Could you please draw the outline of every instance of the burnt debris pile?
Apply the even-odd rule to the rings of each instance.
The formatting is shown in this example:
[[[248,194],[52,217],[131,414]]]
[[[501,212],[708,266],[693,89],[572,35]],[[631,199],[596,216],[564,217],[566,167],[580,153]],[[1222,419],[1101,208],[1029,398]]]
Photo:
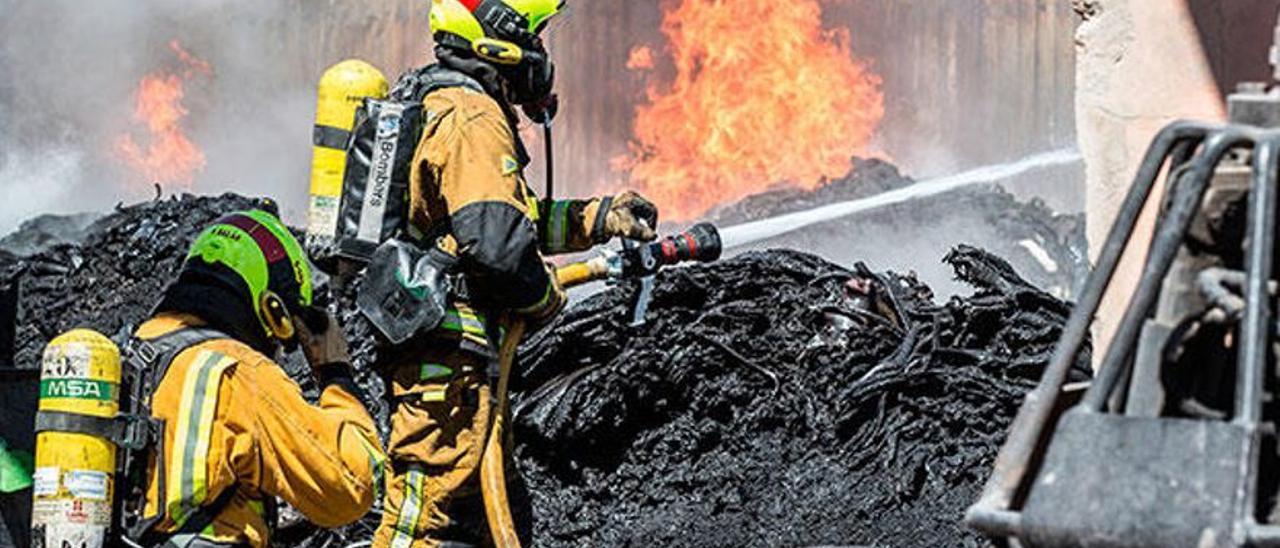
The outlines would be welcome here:
[[[1043,369],[1069,311],[1067,304],[1024,282],[1005,261],[978,249],[961,245],[944,259],[976,293],[937,305],[929,288],[910,276],[872,272],[859,263],[851,271],[807,254],[789,251],[752,252],[717,264],[669,270],[657,282],[646,326],[629,328],[630,289],[607,292],[585,301],[530,341],[524,351],[517,419],[518,460],[533,500],[533,531],[538,545],[625,545],[637,539],[659,546],[700,546],[846,544],[909,546],[951,546],[981,543],[958,523],[965,507],[975,499],[1018,404]],[[1073,374],[1084,379],[1088,370],[1085,356]]]
[[[779,250],[750,252],[712,265],[671,269],[658,276],[645,326],[629,326],[635,288],[624,284],[578,302],[553,325],[532,336],[522,351],[516,390],[516,465],[528,493],[521,502],[534,545],[792,545],[834,543],[918,546],[977,544],[980,540],[957,523],[964,507],[973,501],[1020,400],[1040,372],[1064,322],[1069,305],[1024,281],[1006,261],[979,249],[960,246],[945,258],[959,280],[973,288],[971,294],[939,303],[930,288],[911,275],[872,271],[861,263],[847,269],[808,254]],[[222,213],[252,206],[253,200],[226,194],[220,197],[186,196],[120,208],[90,224],[79,243],[55,243],[30,256],[0,252],[0,287],[20,287],[14,366],[36,369],[45,342],[67,329],[86,325],[121,340],[141,321],[177,271],[192,237]],[[1,433],[12,444],[30,449],[34,391]],[[357,525],[341,533],[291,534],[302,545],[320,546],[367,539],[368,528]],[[374,349],[365,324],[347,321],[357,363],[370,363]],[[361,380],[375,400],[382,390],[376,374],[365,370]],[[348,306],[340,315],[349,321],[355,314]],[[374,403],[376,413],[385,421],[384,406]]]
[[[788,213],[812,209],[833,203],[869,197],[910,185],[915,181],[900,173],[896,166],[883,160],[852,157],[850,170],[844,177],[824,180],[815,188],[808,190],[796,187],[780,187],[746,197],[739,201],[719,207],[711,212],[714,222],[727,226]]]
[[[205,225],[227,212],[253,206],[254,200],[230,194],[217,197],[197,197],[189,195],[118,208],[114,213],[100,218],[78,232],[83,240],[75,241],[68,235],[77,234],[75,227],[85,221],[83,216],[46,218],[41,233],[62,234],[65,241],[38,246],[39,252],[18,257],[7,247],[0,247],[0,287],[17,287],[19,305],[13,363],[16,368],[38,368],[41,353],[48,340],[69,329],[88,325],[111,337],[136,325],[156,302],[164,288],[178,271],[190,242]],[[16,250],[34,244],[21,231],[5,240],[22,243]]]
[[[60,215],[50,214],[38,216],[23,222],[16,230],[0,239],[0,250],[17,255],[34,255],[57,245],[78,243],[85,238],[94,221],[100,216],[92,213],[79,213],[81,214]]]

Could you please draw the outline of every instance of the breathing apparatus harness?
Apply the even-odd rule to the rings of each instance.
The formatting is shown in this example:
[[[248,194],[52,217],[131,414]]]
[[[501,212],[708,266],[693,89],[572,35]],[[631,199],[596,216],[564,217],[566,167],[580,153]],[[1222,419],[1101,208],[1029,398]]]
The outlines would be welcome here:
[[[236,485],[229,486],[213,500],[192,510],[172,533],[156,531],[154,526],[167,516],[163,510],[155,516],[144,520],[147,492],[147,465],[153,459],[158,469],[158,492],[165,493],[164,449],[165,421],[151,416],[151,397],[177,355],[187,349],[210,340],[228,338],[226,334],[211,328],[190,327],[182,328],[153,339],[131,338],[124,348],[120,410],[113,419],[55,411],[42,410],[37,415],[34,431],[76,433],[107,439],[119,449],[115,472],[118,484],[111,505],[111,519],[108,535],[115,542],[136,548],[188,546],[228,505],[237,491]],[[265,518],[269,524],[273,522],[274,506],[268,506]]]
[[[438,63],[403,74],[389,92],[388,99],[407,105],[420,105],[427,95],[439,89],[460,87],[491,96],[502,105],[515,140],[517,160],[522,166],[529,162],[528,151],[519,136],[516,114],[506,105],[518,99],[531,102],[518,103],[530,119],[543,126],[546,158],[546,198],[551,199],[554,193],[552,130],[551,123],[558,109],[558,101],[550,91],[554,77],[554,71],[536,34],[524,32],[534,50],[526,50],[510,42],[488,39],[478,40],[472,49],[461,36],[439,31],[436,35]],[[432,242],[437,234],[414,234],[406,221],[399,231],[413,241],[405,241],[394,235],[384,239],[369,255],[364,284],[357,296],[357,306],[391,344],[402,344],[415,334],[434,330],[444,320],[450,297],[467,300],[466,278],[456,268],[457,258],[425,242]],[[511,15],[498,15],[500,25],[519,15],[500,2],[484,2],[477,13],[495,14],[509,9]],[[499,7],[485,11],[485,6],[491,4]],[[520,20],[513,23],[519,31]]]
[[[152,396],[180,352],[214,339],[237,339],[265,354],[296,344],[295,319],[306,321],[304,303],[309,304],[308,290],[294,276],[310,276],[309,271],[295,272],[302,257],[297,243],[291,240],[294,251],[276,231],[288,236],[277,217],[274,202],[264,201],[254,210],[224,215],[196,238],[178,280],[166,290],[164,298],[158,303],[150,316],[165,312],[193,314],[209,324],[201,326],[184,326],[154,338],[133,337],[124,345],[120,422],[124,433],[116,443],[120,447],[117,474],[122,483],[113,502],[112,537],[131,547],[185,547],[197,542],[202,531],[227,507],[239,489],[237,483],[227,487],[215,498],[174,517],[162,502],[156,516],[145,519],[148,463],[155,462],[158,493],[166,493],[165,422],[152,414]],[[255,298],[251,278],[242,273],[244,254],[237,254],[227,245],[235,242],[258,249],[268,275]],[[273,527],[275,510],[273,498],[264,501],[262,517],[269,527]],[[178,526],[173,532],[158,531],[155,526],[167,518]],[[232,228],[240,230],[249,237],[236,239]],[[286,301],[276,291],[292,295]]]
[[[153,311],[153,315],[164,311],[193,313],[211,323],[207,325],[183,327],[154,338],[131,337],[122,350],[123,382],[120,414],[117,418],[122,434],[116,443],[120,448],[117,475],[122,481],[113,505],[113,537],[134,548],[165,547],[186,547],[198,540],[200,534],[231,502],[238,490],[238,484],[229,485],[215,498],[191,510],[174,532],[158,532],[154,527],[167,517],[177,520],[177,516],[168,516],[162,503],[159,514],[144,520],[147,491],[147,467],[153,457],[157,469],[158,493],[166,493],[165,421],[152,415],[152,396],[179,354],[202,343],[219,339],[240,339],[255,330],[237,330],[230,327],[229,323],[243,323],[243,318],[234,307],[200,308],[195,305],[209,300],[210,292],[219,290],[207,279],[181,281],[168,289],[166,297]],[[274,499],[264,500],[263,518],[269,528],[274,528],[276,510]],[[284,340],[273,338],[248,345],[265,352],[262,344],[288,344]]]
[[[192,510],[177,530],[167,533],[156,531],[155,526],[167,516],[164,510],[149,519],[142,519],[146,503],[146,474],[149,457],[153,456],[158,470],[158,493],[165,493],[164,421],[151,415],[151,397],[178,354],[201,343],[229,336],[213,329],[192,327],[180,329],[150,340],[132,338],[124,349],[125,382],[122,405],[122,416],[129,422],[139,425],[138,434],[126,443],[120,444],[122,457],[118,465],[122,488],[114,503],[113,524],[117,536],[123,543],[133,547],[171,546],[176,547],[188,546],[230,503],[238,489],[237,484],[230,485],[211,501]],[[265,517],[269,525],[275,520]]]

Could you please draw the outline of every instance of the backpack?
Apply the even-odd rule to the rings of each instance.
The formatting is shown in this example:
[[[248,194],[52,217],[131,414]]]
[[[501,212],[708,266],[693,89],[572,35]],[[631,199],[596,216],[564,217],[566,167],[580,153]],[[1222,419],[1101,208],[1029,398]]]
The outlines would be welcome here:
[[[432,330],[443,321],[449,296],[457,289],[450,276],[457,260],[430,245],[422,245],[423,236],[408,224],[411,163],[421,137],[425,117],[422,101],[430,93],[443,88],[461,87],[484,93],[480,83],[461,72],[438,65],[430,65],[401,76],[386,99],[366,99],[356,111],[352,134],[347,147],[347,159],[333,248],[335,255],[355,271],[364,270],[363,281],[357,296],[357,306],[383,337],[393,344],[402,343],[414,334]],[[321,256],[318,261],[329,262]]]
[[[420,139],[425,119],[422,102],[429,93],[443,88],[462,87],[485,93],[480,83],[463,73],[438,65],[431,65],[402,75],[385,99],[369,98],[356,110],[354,128],[347,146],[347,161],[343,181],[333,253],[338,257],[362,267],[367,265],[380,244],[395,238],[412,238],[408,220],[411,163]]]

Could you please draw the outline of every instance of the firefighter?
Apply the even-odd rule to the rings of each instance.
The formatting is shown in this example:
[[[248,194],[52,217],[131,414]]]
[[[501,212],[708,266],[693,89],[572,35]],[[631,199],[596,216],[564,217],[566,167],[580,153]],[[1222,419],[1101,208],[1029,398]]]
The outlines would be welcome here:
[[[279,497],[322,527],[338,527],[363,517],[374,500],[381,463],[385,460],[372,418],[361,403],[341,330],[325,311],[312,307],[311,270],[300,245],[272,211],[253,210],[227,214],[205,229],[194,242],[176,282],[167,289],[155,315],[139,327],[134,337],[154,360],[154,388],[150,402],[151,415],[164,421],[163,441],[147,469],[144,546],[173,541],[180,546],[268,545],[273,499]],[[304,400],[300,388],[273,359],[282,348],[300,345],[321,393],[316,406]]]
[[[393,467],[388,473],[383,518],[372,545],[378,547],[462,546],[489,542],[477,475],[490,417],[491,391],[487,378],[502,336],[498,318],[511,313],[536,326],[552,319],[567,301],[543,255],[580,251],[618,236],[652,241],[657,221],[657,207],[634,192],[588,200],[540,200],[527,185],[522,172],[530,159],[518,133],[518,107],[534,122],[546,122],[554,115],[553,68],[539,34],[562,8],[562,0],[432,0],[430,18],[438,63],[403,75],[391,93],[397,100],[423,102],[425,123],[410,175],[410,224],[426,240],[457,256],[466,287],[454,299],[442,326],[393,353],[385,364],[393,409],[388,453]]]

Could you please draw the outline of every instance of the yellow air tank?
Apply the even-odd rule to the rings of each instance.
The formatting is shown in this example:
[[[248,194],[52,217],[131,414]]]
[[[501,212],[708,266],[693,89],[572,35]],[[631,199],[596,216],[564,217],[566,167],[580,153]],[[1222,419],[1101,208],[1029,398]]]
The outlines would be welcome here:
[[[341,62],[327,69],[319,81],[316,119],[313,135],[313,157],[310,186],[309,218],[306,239],[307,250],[314,260],[322,261],[332,256],[332,245],[336,230],[346,162],[346,143],[353,128],[356,109],[360,106],[365,98],[383,98],[387,95],[389,84],[383,73],[367,62],[352,59]]]
[[[43,355],[39,396],[35,461],[33,484],[32,538],[35,546],[99,548],[103,546],[111,519],[117,446],[103,435],[84,433],[110,423],[118,414],[121,373],[120,351],[112,341],[95,331],[78,329],[58,336],[49,343]]]

